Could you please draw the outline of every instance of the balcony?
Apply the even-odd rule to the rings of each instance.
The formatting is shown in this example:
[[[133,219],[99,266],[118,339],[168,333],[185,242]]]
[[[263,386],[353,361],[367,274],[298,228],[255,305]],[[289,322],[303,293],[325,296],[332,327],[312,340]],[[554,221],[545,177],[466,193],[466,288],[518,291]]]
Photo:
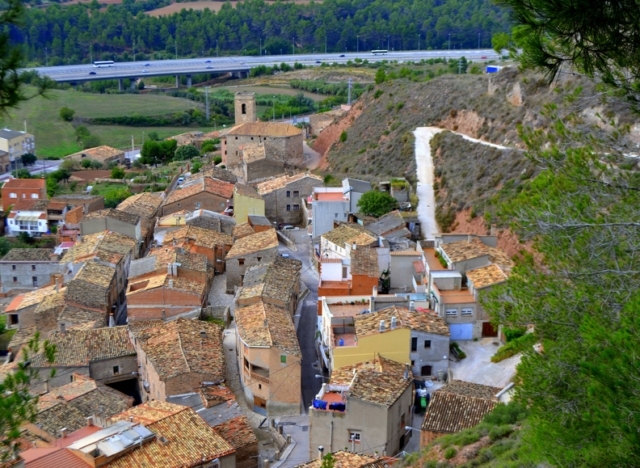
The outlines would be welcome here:
[[[269,379],[258,374],[253,372],[250,372],[250,378],[254,381],[260,382],[266,384],[270,384],[270,380]]]

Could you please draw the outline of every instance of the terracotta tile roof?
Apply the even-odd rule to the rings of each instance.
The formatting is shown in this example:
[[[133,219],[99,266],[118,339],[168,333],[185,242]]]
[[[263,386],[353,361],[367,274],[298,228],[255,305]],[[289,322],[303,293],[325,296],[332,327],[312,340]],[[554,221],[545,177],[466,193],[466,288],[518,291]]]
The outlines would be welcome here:
[[[422,430],[427,431],[447,433],[455,433],[479,424],[485,415],[491,411],[498,403],[495,395],[501,389],[482,385],[455,380],[435,392],[427,409],[422,425]]]
[[[86,418],[93,415],[98,415],[105,418],[113,416],[133,406],[133,398],[98,382],[86,376],[74,373],[72,382],[63,386],[54,388],[48,393],[40,396],[38,402],[38,413],[36,419],[37,424],[52,435],[57,435],[61,428],[66,428],[71,432],[86,426]]]
[[[392,256],[403,256],[418,257],[422,255],[421,253],[415,250],[401,250],[399,251],[394,251],[390,252],[391,257]]]
[[[234,393],[226,386],[222,384],[218,385],[207,385],[200,388],[199,391],[201,397],[204,403],[207,408],[226,402],[236,401]]]
[[[220,435],[225,440],[235,449],[237,450],[253,444],[258,444],[258,440],[246,416],[242,415],[228,420],[220,424],[215,425],[215,429]]]
[[[95,256],[100,252],[115,254],[119,254],[125,256],[130,254],[136,245],[136,241],[130,237],[111,231],[106,231],[83,236],[82,240],[75,243],[73,247],[69,248],[61,259],[61,263],[72,263],[83,262]]]
[[[234,188],[234,193],[237,193],[243,196],[261,200],[262,198],[260,194],[252,187],[247,185],[237,183]]]
[[[90,261],[85,263],[77,274],[75,279],[85,281],[88,283],[107,288],[111,284],[115,277],[115,269],[111,267],[95,261]],[[73,280],[69,283],[69,289]]]
[[[113,267],[94,261],[89,261],[84,264],[74,279],[69,282],[66,289],[66,299],[72,302],[83,306],[105,311],[109,305],[109,294],[112,287],[116,280],[116,271]]]
[[[144,424],[147,428],[156,434],[156,439],[142,446],[111,462],[109,466],[113,468],[146,468],[153,466],[168,468],[177,468],[201,466],[205,462],[233,454],[235,450],[191,408],[158,401],[150,401],[122,413],[113,419],[128,420],[130,416],[137,422]],[[168,443],[160,442],[161,437]]]
[[[482,243],[480,239],[474,237],[470,240],[466,240],[443,244],[440,247],[447,255],[452,262],[458,262],[475,258],[485,255],[489,257],[490,262],[498,264],[507,274],[513,266],[513,262],[508,255],[499,249],[488,246]]]
[[[295,182],[308,178],[316,180],[320,186],[323,182],[321,177],[312,174],[304,173],[298,173],[293,175],[284,175],[268,179],[256,184],[256,188],[259,194],[263,195],[285,187],[289,184]]]
[[[269,230],[259,232],[236,240],[231,250],[227,254],[227,259],[233,258],[258,252],[269,249],[275,249],[278,245],[278,239],[275,230]]]
[[[27,465],[30,468],[93,468],[93,466],[76,455],[72,450],[65,448],[57,448],[52,451],[34,460],[29,461]]]
[[[193,241],[195,245],[211,248],[216,246],[229,245],[233,245],[233,238],[226,234],[216,231],[196,226],[186,225],[175,230],[167,232],[162,243],[167,246],[176,239],[176,243],[186,241],[186,240]]]
[[[54,362],[51,364],[47,362],[42,352],[32,357],[32,367],[52,367],[87,366],[90,362],[107,359],[135,355],[135,349],[129,339],[126,326],[104,328],[85,330],[68,330],[64,332],[56,331],[51,333],[49,341],[57,346]]]
[[[69,329],[70,326],[79,327],[81,326],[87,329],[104,327],[106,324],[106,317],[104,312],[89,308],[81,307],[71,304],[64,304],[57,318],[58,323],[65,323]]]
[[[472,270],[468,270],[466,273],[468,280],[472,282],[475,289],[481,289],[496,284],[501,283],[507,280],[507,276],[497,264],[491,264],[490,265]]]
[[[77,159],[82,158],[84,154],[86,159],[90,159],[102,162],[113,158],[124,157],[124,153],[123,151],[106,145],[102,145],[94,148],[86,149],[80,152],[69,155],[64,159]]]
[[[256,136],[279,137],[287,137],[299,135],[302,135],[302,131],[298,128],[289,124],[274,122],[249,122],[233,127],[227,134],[228,137],[235,136]]]
[[[235,184],[205,176],[200,177],[192,180],[185,181],[182,185],[178,186],[172,190],[166,199],[163,205],[168,205],[192,196],[202,192],[206,192],[227,199],[232,199],[234,185]]]
[[[40,248],[13,248],[0,261],[5,262],[20,261],[27,262],[31,261],[40,262],[52,262],[51,257],[54,253],[54,249]]]
[[[144,192],[130,197],[121,202],[116,208],[116,210],[138,215],[143,219],[150,220],[155,217],[163,201],[161,192]]]
[[[234,184],[237,182],[237,178],[231,171],[217,167],[213,164],[209,164],[201,168],[199,172],[188,177],[187,180],[191,180],[206,176]]]
[[[374,360],[364,362],[349,366],[342,367],[333,371],[330,382],[335,385],[349,385],[349,397],[387,406],[393,405],[409,386],[413,386],[413,376],[410,370],[405,379],[405,365],[385,358],[377,354]]]
[[[42,178],[21,179],[11,178],[5,182],[2,188],[5,189],[46,189],[46,180]]]
[[[245,273],[243,285],[250,287],[263,285],[261,288],[251,290],[256,294],[259,290],[259,295],[267,298],[278,299],[289,302],[296,291],[300,278],[300,272],[302,268],[302,262],[295,259],[287,259],[277,256],[273,262],[266,265],[260,265],[249,268]],[[244,297],[254,297],[249,295]]]
[[[7,313],[19,310],[39,304],[48,296],[55,292],[55,286],[50,286],[42,288],[27,293],[16,296],[6,308],[4,313]]]
[[[207,284],[190,278],[170,276],[165,273],[156,275],[129,282],[127,291],[127,295],[137,294],[161,287],[184,292],[202,297],[206,289]]]
[[[367,455],[354,453],[346,451],[333,452],[334,464],[334,468],[363,468],[371,466],[370,464],[377,462],[382,463],[378,466],[381,468],[389,466],[382,458],[378,458]],[[322,468],[322,460],[316,459],[296,466],[295,468]]]
[[[359,248],[361,249],[351,250],[351,274],[354,275],[366,275],[365,276],[378,278],[380,276],[378,260],[378,254],[376,249],[366,248]]]
[[[407,308],[395,306],[391,306],[377,312],[355,317],[355,332],[358,337],[366,336],[380,333],[380,321],[385,320],[385,332],[390,331],[392,317],[396,317],[397,328],[408,328],[412,330],[428,333],[449,336],[449,327],[444,319],[432,313],[416,312],[411,312]]]
[[[321,237],[330,242],[334,243],[340,247],[344,248],[345,244],[351,244],[355,243],[359,246],[368,246],[377,241],[378,237],[372,232],[356,223],[346,223],[322,235]]]
[[[135,225],[140,222],[140,215],[132,213],[118,210],[113,208],[110,209],[98,210],[87,214],[84,216],[83,221],[87,221],[93,219],[111,218],[128,224]]]
[[[174,321],[166,322],[155,327],[143,330],[136,335],[140,345],[153,365],[160,379],[165,380],[187,373],[199,373],[216,376],[219,381],[224,381],[225,372],[225,362],[222,344],[222,328],[215,324],[198,320],[180,318]]]
[[[165,271],[168,264],[173,263],[179,263],[182,268],[206,273],[208,269],[207,259],[206,255],[185,251],[182,247],[167,246],[163,247],[158,247],[149,251],[146,258],[155,257],[155,267],[156,271],[162,270]]]
[[[295,327],[288,311],[270,304],[260,302],[244,307],[235,310],[235,318],[239,336],[248,346],[257,346],[274,347],[294,356],[302,356],[297,338]]]
[[[236,240],[246,237],[255,233],[253,227],[248,223],[242,223],[240,224],[236,224],[233,228],[233,238]]]
[[[57,308],[61,308],[65,305],[66,301],[66,288],[62,288],[57,292],[53,291],[46,295],[42,300],[38,306],[35,311],[36,316],[44,312],[45,311]]]
[[[31,327],[21,328],[17,330],[7,345],[7,349],[12,349],[14,350],[26,343],[34,336],[37,331],[36,327]]]

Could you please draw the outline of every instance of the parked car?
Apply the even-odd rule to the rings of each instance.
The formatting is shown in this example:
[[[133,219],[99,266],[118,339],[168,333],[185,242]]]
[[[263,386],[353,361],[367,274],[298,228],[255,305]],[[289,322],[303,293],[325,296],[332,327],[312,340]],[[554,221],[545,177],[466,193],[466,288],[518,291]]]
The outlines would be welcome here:
[[[295,228],[294,226],[287,224],[282,224],[280,227],[281,230],[294,230]]]
[[[290,254],[288,253],[281,253],[280,255],[281,257],[286,259],[290,258]]]
[[[183,183],[185,179],[183,176],[180,176],[177,180],[177,185],[179,185]]]

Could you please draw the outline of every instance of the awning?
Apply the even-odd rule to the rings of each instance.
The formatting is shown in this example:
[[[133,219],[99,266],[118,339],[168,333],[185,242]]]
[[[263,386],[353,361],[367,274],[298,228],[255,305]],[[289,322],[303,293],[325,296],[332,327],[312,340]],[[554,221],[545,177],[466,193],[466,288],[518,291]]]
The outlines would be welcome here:
[[[39,216],[32,216],[20,215],[16,215],[15,219],[18,221],[37,221],[39,218]]]

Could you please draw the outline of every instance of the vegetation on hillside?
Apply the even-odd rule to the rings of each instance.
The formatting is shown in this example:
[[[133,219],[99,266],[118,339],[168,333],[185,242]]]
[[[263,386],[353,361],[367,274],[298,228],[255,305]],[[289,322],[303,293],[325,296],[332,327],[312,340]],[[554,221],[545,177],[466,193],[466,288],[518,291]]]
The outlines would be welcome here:
[[[491,34],[508,29],[508,11],[481,0],[471,0],[452,2],[432,2],[375,0],[335,2],[331,1],[297,4],[293,2],[266,3],[260,0],[249,0],[236,6],[224,5],[219,12],[190,10],[168,16],[156,17],[141,13],[167,4],[164,0],[125,1],[120,5],[110,5],[103,11],[98,2],[65,6],[51,5],[45,9],[33,8],[27,10],[23,28],[11,28],[11,40],[23,48],[27,61],[40,64],[56,65],[94,60],[133,60],[134,54],[137,60],[159,59],[222,54],[272,55],[316,51],[338,52],[387,48],[392,50],[490,47]]]

